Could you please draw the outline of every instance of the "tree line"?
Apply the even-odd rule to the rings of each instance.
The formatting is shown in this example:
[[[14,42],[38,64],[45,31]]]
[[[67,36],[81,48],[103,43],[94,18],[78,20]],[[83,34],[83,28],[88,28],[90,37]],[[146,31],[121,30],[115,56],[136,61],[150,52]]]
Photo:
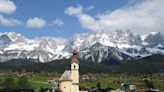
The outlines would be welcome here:
[[[129,74],[134,73],[138,73],[142,74],[147,73],[147,74],[156,73],[164,73],[164,56],[160,55],[155,55],[141,59],[139,59],[128,61],[121,61],[120,64],[114,64],[114,65],[106,63],[106,62],[99,63],[88,61],[80,61],[80,73],[84,74],[87,73],[111,73],[115,74],[125,73]],[[59,60],[55,60],[50,62],[43,63],[33,62],[32,60],[24,59],[15,59],[5,62],[1,62],[0,65],[0,71],[10,70],[15,71],[20,71],[25,70],[29,72],[38,72],[42,71],[53,72],[63,73],[63,71],[70,68],[70,59]]]

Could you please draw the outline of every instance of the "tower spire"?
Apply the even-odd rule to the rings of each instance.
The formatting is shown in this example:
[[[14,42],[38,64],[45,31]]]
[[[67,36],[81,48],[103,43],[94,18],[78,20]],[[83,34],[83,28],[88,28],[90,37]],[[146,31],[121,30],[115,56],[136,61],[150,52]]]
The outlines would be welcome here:
[[[77,50],[74,49],[72,53],[73,53],[72,59],[71,63],[76,62],[74,63],[78,63],[78,56],[77,58],[78,53]]]

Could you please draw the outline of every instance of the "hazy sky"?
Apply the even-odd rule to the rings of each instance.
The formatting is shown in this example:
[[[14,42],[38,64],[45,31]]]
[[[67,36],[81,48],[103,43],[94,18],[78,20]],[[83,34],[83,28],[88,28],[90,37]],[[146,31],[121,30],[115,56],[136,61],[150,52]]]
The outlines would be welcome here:
[[[140,34],[144,34],[148,32],[156,31],[159,32],[163,32],[164,22],[163,20],[164,16],[164,0],[0,0],[0,32],[9,32],[14,31],[12,32],[20,33],[25,36],[29,38],[44,36],[51,36],[69,38],[78,33],[91,32],[102,31],[100,30],[112,32],[116,30],[130,30],[135,33]]]

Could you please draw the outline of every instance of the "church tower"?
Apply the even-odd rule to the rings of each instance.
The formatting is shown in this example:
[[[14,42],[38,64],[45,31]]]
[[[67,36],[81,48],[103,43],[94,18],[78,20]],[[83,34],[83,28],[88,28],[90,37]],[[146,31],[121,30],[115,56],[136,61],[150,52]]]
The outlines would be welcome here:
[[[71,72],[72,86],[72,92],[79,92],[79,63],[77,58],[77,54],[78,54],[76,50],[74,50],[73,53],[71,64]]]
[[[77,51],[75,50],[74,49],[72,58],[71,63],[71,70],[65,70],[65,71],[62,76],[61,76],[59,80],[57,80],[59,84],[59,89],[63,92],[79,92],[79,63],[77,57]]]

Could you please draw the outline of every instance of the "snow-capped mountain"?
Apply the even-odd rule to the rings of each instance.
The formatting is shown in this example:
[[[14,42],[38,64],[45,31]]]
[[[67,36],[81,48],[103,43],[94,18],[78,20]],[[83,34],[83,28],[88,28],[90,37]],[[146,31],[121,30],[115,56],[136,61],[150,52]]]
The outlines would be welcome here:
[[[65,39],[61,38],[56,38],[46,37],[38,38],[31,40],[33,39],[28,39],[19,34],[17,34],[14,32],[10,32],[8,33],[1,33],[0,36],[0,60],[3,61],[9,60],[12,59],[19,59],[17,58],[26,59],[35,59],[40,61],[41,62],[45,62],[50,61],[56,59],[64,58],[68,58],[69,57],[68,55],[58,56],[61,54],[68,54],[60,51],[64,48],[63,44],[64,46]]]
[[[68,40],[66,40],[63,38],[48,37],[44,37],[32,39],[28,39],[20,34],[13,32],[0,33],[0,62],[12,59],[35,59],[37,63],[38,62],[46,62],[58,59],[66,59],[70,58],[73,49],[77,49],[78,50],[80,59],[93,61],[94,62],[98,62],[114,60],[119,61],[125,60],[129,60],[135,58],[140,58],[152,55],[153,54],[164,54],[164,35],[160,33],[156,32],[152,32],[148,34],[142,36],[133,34],[131,31],[125,31],[119,30],[114,33],[107,32],[87,33],[76,34],[75,36]]]

